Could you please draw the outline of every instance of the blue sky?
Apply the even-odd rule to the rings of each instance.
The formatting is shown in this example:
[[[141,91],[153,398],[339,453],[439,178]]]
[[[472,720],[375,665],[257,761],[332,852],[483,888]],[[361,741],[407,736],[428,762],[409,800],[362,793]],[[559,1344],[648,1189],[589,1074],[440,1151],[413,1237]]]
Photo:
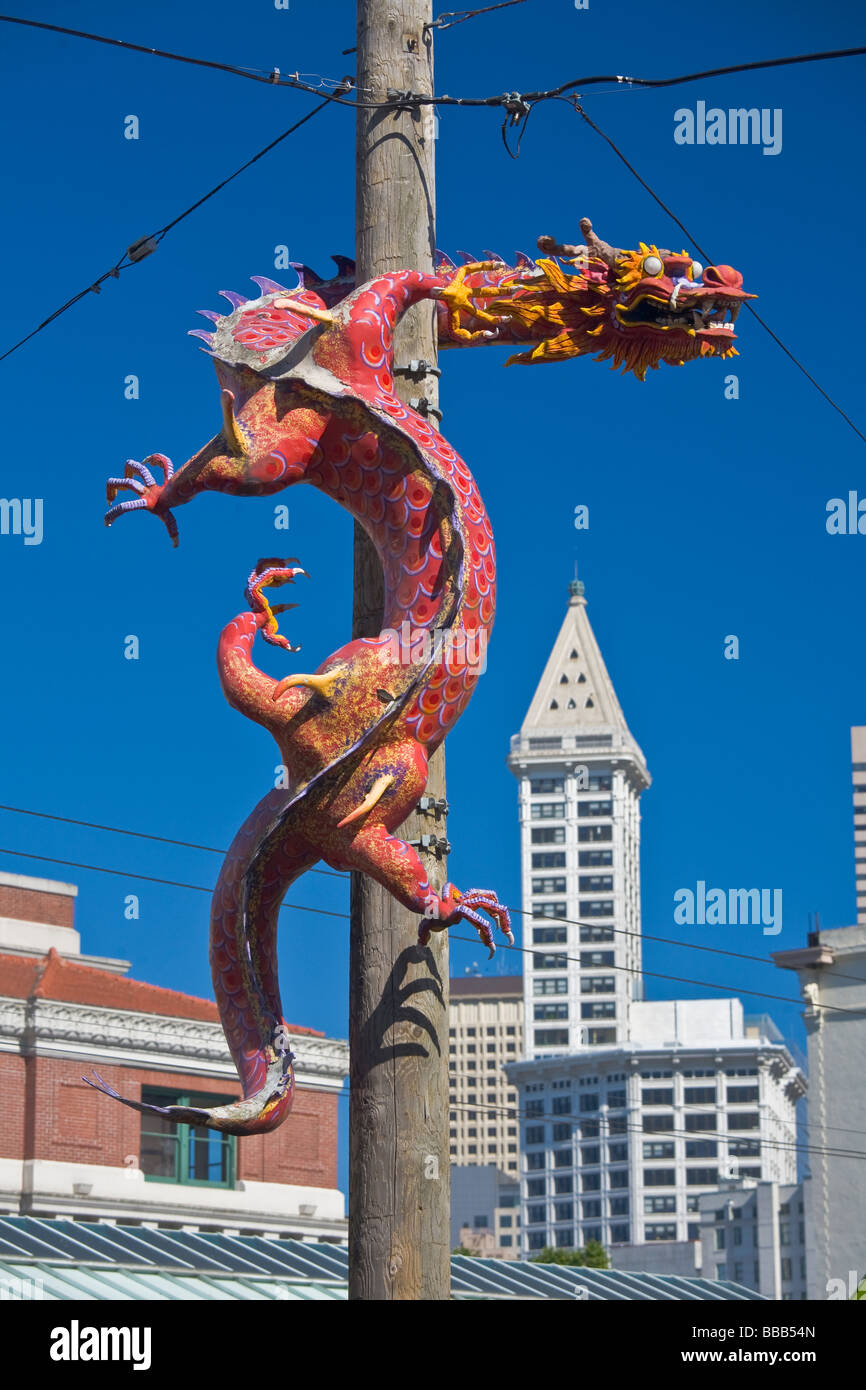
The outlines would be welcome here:
[[[487,673],[447,746],[452,878],[518,903],[516,786],[504,763],[561,620],[575,558],[586,583],[590,616],[627,717],[655,779],[643,802],[643,912],[647,932],[761,955],[803,943],[810,910],[835,927],[855,918],[848,726],[866,721],[862,622],[866,537],[826,534],[826,501],[866,487],[865,448],[755,323],[741,316],[740,358],[654,372],[643,386],[589,360],[506,373],[498,350],[448,354],[443,363],[444,432],[473,468],[496,529],[501,594]],[[319,268],[353,246],[353,117],[330,108],[174,230],[153,256],[82,302],[2,365],[6,435],[0,495],[44,498],[43,544],[0,536],[0,593],[7,660],[1,690],[2,802],[223,847],[272,781],[276,746],[223,702],[213,662],[219,628],[243,606],[243,583],[258,555],[275,553],[272,502],[206,496],[178,512],[182,547],[173,552],[160,525],[137,514],[103,530],[104,482],[126,459],[161,450],[180,465],[219,425],[213,366],[186,334],[223,288],[246,292],[249,274],[273,275],[275,246]],[[716,259],[739,267],[770,324],[840,403],[863,423],[857,326],[863,225],[861,59],[725,78],[661,92],[587,89],[584,106]],[[129,243],[161,226],[309,109],[313,97],[66,38],[3,26],[0,95],[8,137],[3,149],[5,287],[0,351],[109,266]],[[547,87],[592,71],[654,76],[863,42],[863,26],[849,2],[727,3],[724,11],[652,12],[642,0],[535,1],[443,31],[436,40],[437,90],[472,95]],[[504,152],[496,111],[443,110],[438,145],[438,244],[448,250],[532,250],[540,232],[578,240],[578,218],[589,214],[600,236],[625,247],[643,240],[679,249],[684,238],[600,139],[560,102],[535,110],[517,162]],[[29,861],[14,850],[212,885],[218,857],[0,813],[0,866],[76,881],[85,951],[130,958],[136,977],[207,995],[207,895]],[[74,8],[44,0],[39,18],[244,65],[338,77],[352,69],[353,5],[291,0],[291,7],[154,0],[129,10],[87,0]],[[285,494],[292,518],[287,549],[311,570],[286,629],[315,665],[350,634],[351,520],[309,488]],[[286,1017],[346,1036],[348,922],[285,910],[280,951]],[[784,929],[675,927],[673,893],[702,879],[713,885],[782,888]],[[674,111],[699,102],[783,111],[783,149],[675,144]],[[794,997],[795,978],[765,966],[648,943],[647,969]],[[343,882],[310,874],[289,895],[294,902],[345,912]],[[453,967],[513,972],[520,958],[454,943]],[[800,1042],[799,1007],[746,997],[748,1011],[768,1010]],[[649,998],[713,993],[649,979]],[[590,531],[573,530],[575,504],[590,506]],[[139,893],[140,920],[124,919],[124,896]],[[740,399],[725,400],[723,377],[737,372]],[[723,659],[726,635],[740,637],[740,660]],[[140,660],[123,659],[126,635],[139,636]],[[287,670],[281,653],[259,655],[274,675]],[[139,116],[140,139],[122,138],[127,115]],[[127,375],[139,376],[140,399],[123,399]]]

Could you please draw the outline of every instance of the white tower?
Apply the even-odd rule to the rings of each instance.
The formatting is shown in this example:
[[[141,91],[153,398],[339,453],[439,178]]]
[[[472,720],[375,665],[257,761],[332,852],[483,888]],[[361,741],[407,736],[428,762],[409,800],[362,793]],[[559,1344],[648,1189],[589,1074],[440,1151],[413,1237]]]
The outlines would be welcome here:
[[[528,1060],[628,1041],[630,1001],[640,997],[641,951],[639,797],[650,781],[643,754],[629,730],[587,616],[583,583],[573,580],[565,617],[519,734],[512,737],[508,765],[519,781],[524,943],[534,951],[524,956],[525,1054]]]

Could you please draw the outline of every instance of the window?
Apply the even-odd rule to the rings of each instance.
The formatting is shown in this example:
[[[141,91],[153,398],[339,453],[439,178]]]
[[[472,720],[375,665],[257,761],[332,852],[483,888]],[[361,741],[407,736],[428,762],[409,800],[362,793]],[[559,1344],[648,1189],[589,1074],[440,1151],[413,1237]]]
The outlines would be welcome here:
[[[527,1117],[534,1117],[544,1115],[544,1100],[534,1098],[526,1100],[525,1107],[525,1112]]]
[[[686,1170],[686,1184],[692,1186],[702,1185],[709,1186],[717,1186],[719,1179],[717,1168],[695,1168]]]
[[[628,1196],[609,1197],[609,1214],[612,1216],[621,1216],[629,1214],[629,1200]]]
[[[573,1220],[574,1213],[572,1201],[560,1201],[554,1203],[554,1220],[557,1222],[563,1222]]]
[[[532,939],[534,945],[559,944],[565,944],[567,941],[567,927],[561,927],[533,928]]]
[[[686,1086],[684,1089],[684,1099],[686,1104],[701,1104],[708,1103],[715,1104],[717,1099],[716,1086]]]
[[[573,1128],[570,1122],[558,1123],[552,1126],[552,1138],[554,1143],[559,1142],[567,1142],[572,1138]]]
[[[582,925],[580,928],[579,939],[581,943],[598,942],[612,942],[614,939],[614,927]]]
[[[726,1231],[724,1227],[717,1227],[714,1232],[714,1248],[718,1251],[726,1249]]]
[[[608,1018],[612,1018],[616,1017],[616,1001],[594,1001],[592,1002],[586,1002],[581,1004],[581,1019]]]
[[[673,1105],[674,1101],[672,1088],[643,1088],[641,1094],[642,1105]]]
[[[625,1222],[624,1224],[616,1224],[611,1226],[611,1241],[613,1244],[628,1243],[630,1240],[630,1226]]]
[[[556,1175],[553,1180],[554,1184],[554,1193],[557,1195],[573,1193],[573,1176],[569,1174],[567,1175]]]
[[[546,1004],[534,1004],[534,1020],[543,1020],[568,1019],[568,1003],[546,1003]]]
[[[735,1226],[733,1229],[733,1246],[741,1246],[743,1243],[743,1230],[742,1226]],[[737,1211],[735,1214],[739,1216],[741,1212]]]
[[[718,1144],[713,1140],[699,1140],[695,1141],[687,1141],[685,1147],[685,1156],[687,1159],[694,1158],[716,1158],[718,1153]]]
[[[550,777],[548,778],[535,778],[530,780],[530,792],[534,795],[541,794],[562,793],[564,790],[564,777]]]
[[[758,1086],[727,1086],[726,1098],[729,1104],[756,1102],[759,1100],[759,1090]]]
[[[564,876],[560,877],[551,876],[549,877],[537,877],[532,879],[531,884],[531,892],[539,894],[566,893],[566,880]]]
[[[579,1096],[579,1108],[580,1112],[585,1113],[599,1110],[599,1095],[596,1093],[586,1093]]]
[[[612,826],[608,824],[606,825],[600,825],[578,826],[578,841],[582,843],[591,842],[608,841],[612,841]]]
[[[728,1130],[751,1130],[758,1129],[760,1121],[758,1112],[732,1112],[728,1114]]]
[[[578,862],[580,868],[587,867],[596,867],[611,866],[613,861],[613,855],[612,850],[597,850],[593,851],[579,851]]]
[[[642,1147],[643,1149],[643,1157],[653,1159],[673,1159],[675,1155],[675,1144],[671,1141],[669,1142],[645,1142]]]
[[[588,1028],[586,1040],[588,1045],[607,1045],[615,1043],[616,1039],[616,1030],[613,1028]],[[614,1132],[614,1121],[611,1121],[610,1127],[612,1132]]]
[[[596,1220],[601,1218],[601,1203],[600,1199],[581,1199],[581,1209],[582,1219]]]
[[[644,1197],[644,1204],[643,1209],[645,1214],[668,1213],[674,1213],[676,1210],[676,1199],[675,1195],[656,1196]]]
[[[553,1098],[552,1103],[552,1113],[555,1115],[570,1114],[572,1109],[570,1096],[558,1096]]]
[[[585,1173],[581,1175],[581,1191],[585,1192],[590,1191],[600,1191],[601,1179],[599,1173]]]
[[[644,1186],[675,1186],[675,1169],[670,1168],[643,1169],[643,1180]]]
[[[588,1166],[599,1165],[601,1157],[599,1145],[584,1145],[581,1150],[581,1163]]]
[[[728,1151],[731,1156],[745,1156],[754,1157],[760,1155],[760,1140],[729,1139],[728,1144]]]
[[[555,819],[564,818],[565,814],[565,802],[540,802],[532,804],[530,813],[532,819]]]
[[[545,853],[533,853],[531,857],[531,867],[534,869],[566,868],[566,856],[564,852],[547,852]]]
[[[579,959],[582,968],[605,967],[613,967],[615,962],[614,951],[581,951]]]
[[[607,1094],[607,1102],[609,1107],[614,1108],[626,1107],[626,1093],[625,1089],[610,1089]]]
[[[538,1145],[544,1143],[545,1135],[545,1128],[542,1124],[538,1126],[528,1126],[525,1133],[525,1141],[527,1145]]]
[[[672,1241],[676,1240],[676,1223],[647,1223],[645,1226],[645,1241]]]
[[[546,954],[534,953],[532,960],[534,969],[539,970],[562,970],[567,969],[567,957],[563,954]]]
[[[527,1198],[540,1197],[545,1195],[545,1178],[533,1178],[527,1180],[526,1189]]]
[[[579,899],[580,916],[585,917],[610,917],[614,915],[614,903],[612,899]]]
[[[578,818],[591,818],[607,816],[612,816],[613,812],[613,804],[611,800],[592,800],[579,802],[578,807]]]
[[[177,1128],[174,1123],[165,1117],[148,1113],[141,1116],[140,1166],[147,1180],[196,1185],[233,1187],[235,1167],[235,1137],[201,1126]],[[236,1097],[223,1095],[181,1094],[142,1087],[142,1102],[159,1105],[210,1106],[231,1103]]]
[[[715,1114],[700,1114],[690,1115],[686,1114],[684,1122],[686,1132],[716,1131],[717,1125],[717,1118]]]
[[[700,1223],[688,1223],[687,1228],[687,1241],[696,1241],[700,1239]]]
[[[546,1234],[543,1230],[536,1232],[530,1232],[528,1235],[528,1247],[530,1251],[536,1251],[544,1249],[546,1245]]]
[[[535,995],[567,994],[568,990],[568,982],[567,977],[558,977],[554,978],[535,979],[533,983],[534,991]]]
[[[612,788],[612,774],[590,774],[588,782],[588,788],[592,791],[610,791]]]
[[[579,875],[579,891],[591,893],[598,891],[613,891],[613,875]]]
[[[581,1138],[597,1138],[599,1135],[599,1120],[582,1119],[579,1123],[580,1134]]]
[[[627,1188],[629,1184],[629,1177],[628,1170],[623,1169],[621,1170],[614,1170],[609,1173],[609,1186],[613,1189]]]
[[[585,994],[596,993],[604,994],[615,992],[615,976],[592,976],[581,979],[581,993]]]
[[[534,918],[557,919],[564,919],[567,915],[567,903],[563,901],[547,902],[532,902],[532,914]]]
[[[672,1131],[674,1127],[674,1118],[673,1114],[661,1115],[654,1115],[644,1114],[642,1123],[643,1131],[648,1133]]]
[[[781,1221],[779,1224],[779,1235],[780,1245],[791,1245],[791,1223],[787,1221]]]
[[[538,1224],[546,1222],[546,1207],[543,1203],[538,1205],[529,1205],[527,1211],[527,1218],[528,1224]]]
[[[610,1163],[620,1162],[624,1162],[628,1160],[628,1147],[627,1143],[612,1143],[608,1145],[608,1159]]]
[[[544,1152],[535,1152],[526,1154],[526,1167],[528,1171],[534,1171],[543,1170],[545,1166],[545,1156]]]
[[[565,827],[562,826],[533,829],[531,832],[531,844],[561,844],[565,843]]]
[[[558,1046],[567,1046],[568,1042],[568,1028],[563,1029],[535,1029],[535,1047]]]
[[[571,1167],[573,1164],[573,1157],[571,1148],[559,1149],[553,1151],[553,1162],[555,1168]]]

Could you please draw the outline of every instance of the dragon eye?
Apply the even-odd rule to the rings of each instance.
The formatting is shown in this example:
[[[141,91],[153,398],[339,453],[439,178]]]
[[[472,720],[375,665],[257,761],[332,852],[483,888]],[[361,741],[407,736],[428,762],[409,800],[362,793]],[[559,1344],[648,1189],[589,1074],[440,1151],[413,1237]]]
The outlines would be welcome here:
[[[650,255],[644,258],[642,265],[642,269],[644,274],[651,277],[656,277],[660,276],[663,270],[663,264],[660,258],[654,255]]]
[[[691,274],[693,282],[698,282],[702,279],[703,273],[703,267],[698,261],[693,261],[691,267]]]

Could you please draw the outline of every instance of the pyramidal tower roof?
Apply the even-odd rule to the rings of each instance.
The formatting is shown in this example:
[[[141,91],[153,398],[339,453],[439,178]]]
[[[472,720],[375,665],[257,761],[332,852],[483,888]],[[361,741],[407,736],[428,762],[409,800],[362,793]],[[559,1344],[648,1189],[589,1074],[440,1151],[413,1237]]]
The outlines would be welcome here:
[[[513,751],[541,750],[545,743],[552,746],[559,734],[562,747],[590,747],[595,743],[615,749],[620,756],[631,754],[642,770],[648,784],[649,780],[644,757],[628,726],[588,617],[583,583],[575,578],[569,585],[569,600],[565,616],[517,738],[513,742]]]

